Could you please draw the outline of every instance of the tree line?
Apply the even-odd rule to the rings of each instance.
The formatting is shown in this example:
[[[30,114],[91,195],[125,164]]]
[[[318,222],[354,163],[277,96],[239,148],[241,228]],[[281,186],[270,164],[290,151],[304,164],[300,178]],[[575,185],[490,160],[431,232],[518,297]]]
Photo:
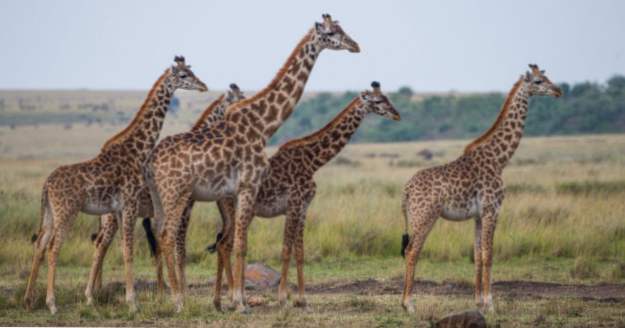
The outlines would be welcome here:
[[[354,137],[353,142],[384,142],[418,140],[469,138],[475,137],[490,127],[494,121],[505,99],[506,94],[498,93],[433,95],[417,98],[409,87],[403,87],[388,95],[402,115],[402,120],[398,122],[391,121],[381,118],[370,118],[365,121]],[[604,83],[584,82],[571,85],[567,83],[560,84],[563,94],[562,98],[540,97],[532,98],[526,124],[526,135],[534,136],[609,133],[625,133],[625,75],[615,75]],[[278,131],[271,142],[275,144],[310,133],[322,127],[350,102],[358,93],[349,91],[341,94],[333,93],[320,93],[301,102],[295,112]]]

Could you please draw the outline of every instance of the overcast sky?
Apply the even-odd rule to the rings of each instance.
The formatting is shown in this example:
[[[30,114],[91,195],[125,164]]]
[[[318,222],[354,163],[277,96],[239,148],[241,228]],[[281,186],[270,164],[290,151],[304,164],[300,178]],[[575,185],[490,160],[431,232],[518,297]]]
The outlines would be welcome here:
[[[361,1],[318,0],[312,1],[153,1],[62,1],[0,0],[0,57],[3,67],[0,77],[0,89],[32,88],[147,89],[172,61],[174,55],[182,54],[211,89],[224,89],[231,82],[236,82],[244,89],[259,89],[269,82],[300,38],[325,11],[341,22],[343,29],[361,44],[361,54],[324,50],[314,70],[306,90],[358,90],[366,88],[373,79],[381,81],[384,90],[407,85],[418,91],[472,91],[507,90],[529,62],[539,64],[553,81],[603,81],[616,73],[625,74],[625,1],[536,0],[514,1]]]

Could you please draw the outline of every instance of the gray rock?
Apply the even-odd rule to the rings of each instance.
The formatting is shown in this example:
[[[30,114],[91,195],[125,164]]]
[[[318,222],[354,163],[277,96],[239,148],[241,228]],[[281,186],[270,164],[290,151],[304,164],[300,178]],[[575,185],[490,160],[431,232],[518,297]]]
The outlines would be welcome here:
[[[465,311],[451,314],[439,320],[435,325],[436,328],[485,328],[487,327],[485,318],[479,311],[475,310],[469,310]]]
[[[263,263],[257,262],[258,263],[253,263],[246,266],[245,275],[245,284],[246,288],[270,288],[278,286],[280,279],[280,273],[279,273]]]

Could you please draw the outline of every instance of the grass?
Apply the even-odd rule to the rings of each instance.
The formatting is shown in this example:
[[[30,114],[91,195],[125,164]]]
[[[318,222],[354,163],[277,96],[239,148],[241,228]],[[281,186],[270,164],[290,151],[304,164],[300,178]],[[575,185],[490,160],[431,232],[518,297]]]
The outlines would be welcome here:
[[[94,217],[79,215],[61,249],[57,301],[62,313],[55,317],[49,316],[43,307],[45,269],[40,273],[39,309],[24,313],[19,303],[32,256],[30,237],[38,228],[41,184],[56,166],[90,158],[111,132],[110,128],[93,126],[87,131],[78,126],[70,130],[42,126],[38,128],[0,129],[0,287],[0,324],[61,325],[65,324],[136,325],[172,325],[182,320],[189,325],[212,326],[304,326],[327,325],[365,326],[428,326],[430,321],[444,314],[473,306],[470,295],[421,295],[416,299],[421,310],[415,317],[404,314],[399,306],[399,295],[361,295],[356,293],[310,294],[308,311],[293,309],[281,310],[274,304],[276,296],[274,291],[254,291],[268,300],[268,305],[255,308],[251,316],[215,312],[210,304],[211,293],[207,288],[190,296],[184,313],[176,315],[169,301],[158,301],[151,291],[140,292],[141,312],[130,316],[123,305],[123,288],[115,286],[100,298],[101,304],[94,308],[85,306],[82,294],[93,250],[89,237],[99,225]],[[507,191],[495,237],[494,279],[544,281],[563,283],[625,283],[625,135],[574,137],[526,138],[504,175]],[[403,274],[404,265],[398,253],[404,226],[400,203],[403,185],[417,170],[451,160],[461,153],[465,140],[414,143],[350,145],[342,152],[341,157],[317,173],[317,195],[308,212],[305,236],[306,281],[310,284],[375,279],[395,279]],[[488,318],[490,324],[503,326],[591,326],[604,320],[615,325],[625,322],[623,305],[569,297],[533,298],[496,297],[499,313]],[[473,280],[472,249],[472,221],[456,223],[439,220],[428,238],[416,271],[420,279],[471,285]],[[189,273],[191,282],[204,282],[215,274],[215,258],[203,251],[219,227],[215,205],[204,203],[195,207],[188,238]],[[275,268],[279,267],[283,226],[283,219],[268,220],[257,218],[250,228],[248,257],[250,261],[264,261]],[[137,228],[135,260],[137,279],[152,280],[154,276],[143,231]],[[105,263],[105,282],[123,281],[123,263],[116,239]],[[432,160],[425,160],[415,153],[424,147],[437,153]]]

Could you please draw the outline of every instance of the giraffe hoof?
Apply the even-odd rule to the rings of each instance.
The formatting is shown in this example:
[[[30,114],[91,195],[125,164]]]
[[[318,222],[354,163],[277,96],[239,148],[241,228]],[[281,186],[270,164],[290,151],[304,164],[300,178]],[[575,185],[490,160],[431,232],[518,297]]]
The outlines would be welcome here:
[[[407,312],[411,314],[412,314],[416,312],[416,306],[410,302],[403,302],[402,305],[403,309]]]
[[[88,306],[93,306],[93,298],[91,297],[87,297],[86,304]]]
[[[295,301],[293,305],[295,307],[302,308],[306,308],[307,306],[307,302],[305,298],[300,298]]]
[[[58,312],[57,307],[56,308],[55,304],[48,304],[48,307],[51,314],[54,315]]]
[[[213,302],[213,304],[216,310],[220,312],[224,312],[223,311],[221,304],[221,300],[219,299],[214,299]]]
[[[242,304],[238,304],[236,307],[236,312],[240,313],[241,314],[249,314],[250,312],[249,308],[246,305]]]

